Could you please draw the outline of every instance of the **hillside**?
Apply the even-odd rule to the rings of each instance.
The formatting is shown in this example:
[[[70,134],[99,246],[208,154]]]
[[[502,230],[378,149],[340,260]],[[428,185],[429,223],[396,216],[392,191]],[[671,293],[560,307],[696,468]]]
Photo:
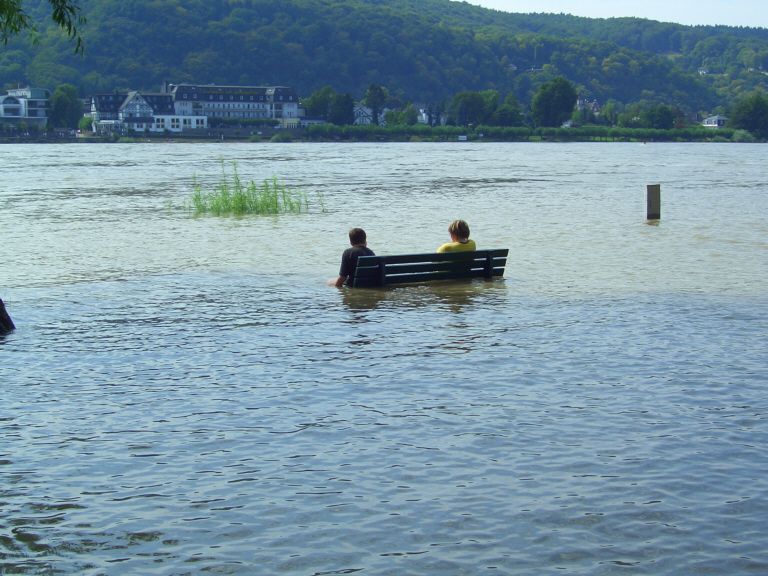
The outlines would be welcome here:
[[[50,88],[65,82],[74,84],[82,94],[131,88],[157,91],[164,81],[230,84],[280,84],[293,86],[304,96],[325,85],[359,98],[370,83],[377,83],[408,100],[436,103],[464,90],[498,89],[528,103],[538,85],[561,74],[577,86],[581,95],[603,102],[613,99],[625,103],[646,100],[667,103],[691,111],[709,111],[732,102],[739,94],[768,83],[768,29],[693,27],[629,18],[603,20],[557,15],[503,13],[449,0],[90,0],[82,5],[88,23],[82,30],[86,49],[83,57],[73,53],[73,46],[41,16],[37,46],[25,37],[15,39],[0,50],[0,85],[31,84]]]

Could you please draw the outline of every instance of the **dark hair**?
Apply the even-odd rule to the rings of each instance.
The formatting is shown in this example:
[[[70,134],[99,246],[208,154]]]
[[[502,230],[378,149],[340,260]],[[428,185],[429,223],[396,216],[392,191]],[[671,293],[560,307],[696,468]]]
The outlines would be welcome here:
[[[454,234],[461,240],[465,240],[469,238],[470,230],[468,224],[464,220],[455,220],[450,224],[448,229],[449,233]]]
[[[352,228],[349,233],[350,244],[354,245],[365,244],[367,239],[366,232],[361,228]]]

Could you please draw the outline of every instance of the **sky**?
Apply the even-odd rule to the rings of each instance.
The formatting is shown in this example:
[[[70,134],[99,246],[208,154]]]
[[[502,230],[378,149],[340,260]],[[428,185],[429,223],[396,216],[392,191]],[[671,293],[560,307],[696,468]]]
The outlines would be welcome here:
[[[768,6],[764,0],[579,0],[466,0],[470,3],[502,11],[529,13],[534,12],[563,13],[594,18],[603,18],[627,16],[646,18],[666,22],[673,22],[689,25],[717,25],[764,27],[768,29]]]

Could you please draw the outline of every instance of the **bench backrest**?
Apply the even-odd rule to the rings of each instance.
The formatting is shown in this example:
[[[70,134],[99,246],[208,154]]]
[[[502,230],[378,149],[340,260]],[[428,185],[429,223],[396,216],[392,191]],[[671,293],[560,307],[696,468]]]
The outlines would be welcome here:
[[[406,283],[417,283],[426,281],[460,279],[480,277],[490,279],[503,276],[509,249],[492,249],[469,252],[435,253],[380,256],[359,256],[352,287],[373,287]]]

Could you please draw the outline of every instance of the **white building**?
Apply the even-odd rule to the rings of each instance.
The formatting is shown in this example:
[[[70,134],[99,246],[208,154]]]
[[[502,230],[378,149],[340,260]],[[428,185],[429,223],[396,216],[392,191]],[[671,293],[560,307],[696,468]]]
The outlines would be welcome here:
[[[715,115],[706,118],[701,125],[709,128],[717,128],[724,127],[727,123],[727,117],[720,115]]]
[[[17,124],[24,123],[44,128],[47,123],[47,111],[50,94],[49,90],[26,87],[4,91],[0,91],[0,123]]]
[[[93,131],[100,134],[109,133],[178,133],[195,129],[206,129],[208,125],[206,116],[181,113],[177,113],[171,94],[142,93],[134,90],[126,93],[99,94],[92,98],[91,115]]]
[[[266,119],[277,120],[283,125],[298,124],[299,114],[299,99],[293,88],[282,86],[267,87],[261,86],[236,86],[181,84],[167,84],[166,90],[173,98],[176,113],[180,115],[205,116],[211,119],[229,120],[233,121]]]

